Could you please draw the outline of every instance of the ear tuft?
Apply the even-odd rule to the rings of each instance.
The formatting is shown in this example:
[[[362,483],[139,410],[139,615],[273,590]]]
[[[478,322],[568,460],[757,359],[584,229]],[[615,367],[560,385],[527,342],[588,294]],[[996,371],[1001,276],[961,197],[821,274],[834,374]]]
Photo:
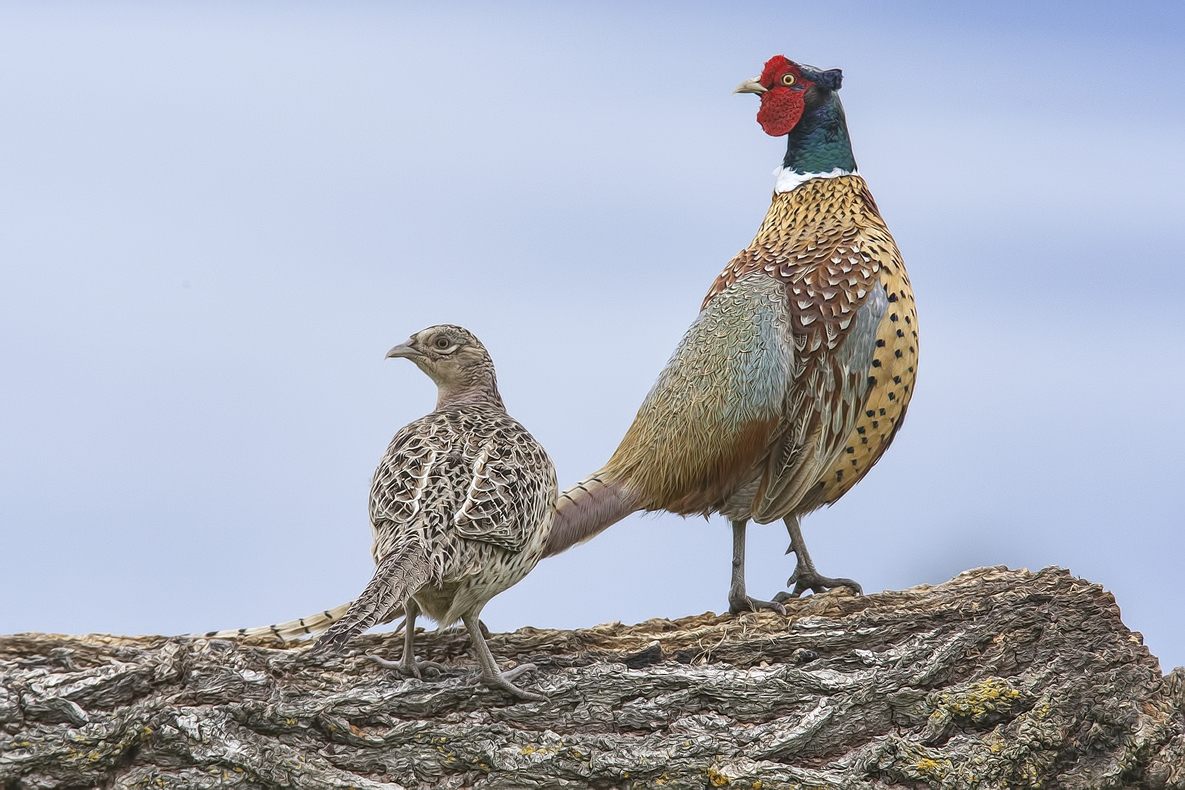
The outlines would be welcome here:
[[[843,73],[841,69],[820,70],[809,66],[804,66],[800,68],[804,77],[822,88],[834,91],[839,90],[842,84]]]
[[[833,91],[841,89],[843,76],[841,69],[831,69],[820,73],[820,79],[816,82],[821,86]]]

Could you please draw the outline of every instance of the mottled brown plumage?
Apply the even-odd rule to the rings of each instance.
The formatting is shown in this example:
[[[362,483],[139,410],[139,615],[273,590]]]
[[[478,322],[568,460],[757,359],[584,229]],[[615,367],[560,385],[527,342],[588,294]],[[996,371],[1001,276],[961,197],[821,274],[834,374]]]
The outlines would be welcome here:
[[[789,124],[788,151],[771,206],[752,243],[731,261],[710,288],[698,316],[647,397],[615,453],[602,469],[561,494],[555,527],[546,552],[550,556],[592,536],[634,510],[665,510],[683,515],[721,513],[734,522],[734,573],[729,605],[734,609],[780,606],[748,598],[743,587],[745,522],[785,519],[798,564],[789,582],[797,593],[844,584],[860,589],[852,580],[824,578],[815,571],[798,528],[800,517],[843,496],[877,462],[898,431],[912,393],[917,361],[917,320],[908,279],[898,250],[863,179],[856,173],[837,91],[842,77],[774,58],[761,76],[738,89],[763,95],[762,127],[783,130]]]
[[[507,414],[497,390],[493,365],[484,347],[471,333],[457,326],[441,325],[418,332],[409,342],[393,349],[387,356],[410,358],[438,384],[439,396],[436,411],[404,427],[394,436],[373,477],[369,508],[374,540],[372,551],[377,569],[367,588],[317,642],[316,649],[340,649],[351,639],[401,607],[406,612],[405,649],[397,668],[418,676],[422,665],[414,660],[413,645],[416,617],[421,611],[445,626],[462,619],[472,639],[486,682],[528,699],[543,699],[511,684],[511,678],[532,668],[526,664],[501,674],[481,634],[478,617],[486,601],[521,580],[539,560],[552,520],[557,489],[553,465],[541,445],[515,420]]]

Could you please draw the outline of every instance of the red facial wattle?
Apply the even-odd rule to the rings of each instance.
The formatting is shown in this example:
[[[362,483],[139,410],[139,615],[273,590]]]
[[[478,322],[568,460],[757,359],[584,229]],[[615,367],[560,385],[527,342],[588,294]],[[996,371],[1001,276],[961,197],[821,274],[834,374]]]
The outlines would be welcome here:
[[[788,134],[800,120],[804,109],[804,100],[803,91],[779,86],[766,91],[761,97],[761,106],[757,115],[757,119],[763,130],[770,136],[782,136]]]

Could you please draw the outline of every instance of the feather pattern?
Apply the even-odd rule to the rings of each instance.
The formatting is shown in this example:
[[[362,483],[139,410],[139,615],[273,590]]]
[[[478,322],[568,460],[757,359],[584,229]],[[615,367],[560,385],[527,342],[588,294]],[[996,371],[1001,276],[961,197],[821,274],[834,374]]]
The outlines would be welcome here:
[[[287,641],[322,632],[344,616],[351,604],[347,603],[315,614],[280,623],[254,627],[209,632],[204,635],[208,638],[222,639],[272,637]],[[389,614],[389,619],[381,621],[386,623],[402,614],[401,608],[393,615]]]
[[[388,557],[401,555],[407,545],[423,546],[426,574],[421,583],[406,590],[406,597],[415,597],[424,612],[445,625],[454,622],[466,611],[519,581],[537,563],[550,526],[556,494],[555,471],[543,447],[499,405],[473,404],[433,412],[401,429],[392,440],[375,473],[370,493],[370,514],[374,541],[372,552],[381,571]]]
[[[379,564],[371,580],[363,592],[350,606],[346,614],[334,623],[317,642],[316,648],[340,650],[351,639],[378,623],[380,619],[392,606],[402,605],[410,593],[421,589],[430,577],[428,553],[420,543],[414,541],[402,545]]]

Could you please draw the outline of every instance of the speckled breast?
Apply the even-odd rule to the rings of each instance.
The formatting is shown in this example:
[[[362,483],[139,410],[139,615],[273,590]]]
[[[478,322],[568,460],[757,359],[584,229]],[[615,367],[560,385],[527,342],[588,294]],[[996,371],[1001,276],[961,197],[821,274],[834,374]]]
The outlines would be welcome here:
[[[862,479],[892,442],[903,421],[913,392],[918,358],[918,324],[915,303],[907,274],[899,256],[881,265],[880,277],[888,295],[889,307],[879,329],[869,379],[870,386],[867,399],[855,428],[849,435],[840,456],[822,477],[823,488],[804,505],[816,507],[836,501]]]
[[[863,179],[857,175],[809,180],[790,192],[777,194],[753,242],[728,264],[706,295],[704,306],[743,276],[758,271],[785,283],[794,332],[817,338],[805,346],[807,364],[821,364],[841,346],[851,327],[850,319],[879,280],[885,290],[889,305],[878,327],[871,365],[868,369],[865,396],[855,419],[843,423],[852,426],[836,456],[792,511],[801,514],[837,500],[868,473],[892,441],[903,420],[913,390],[918,354],[917,318],[913,295],[901,255]],[[817,405],[825,413],[834,414],[839,403]]]

